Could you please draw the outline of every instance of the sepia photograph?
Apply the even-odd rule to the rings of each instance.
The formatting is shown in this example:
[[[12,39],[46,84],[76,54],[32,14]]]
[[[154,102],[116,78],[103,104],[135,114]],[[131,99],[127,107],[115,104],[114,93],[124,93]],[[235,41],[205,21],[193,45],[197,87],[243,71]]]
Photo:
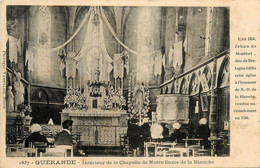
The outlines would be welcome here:
[[[186,157],[230,157],[230,30],[230,7],[195,7],[125,6],[34,6],[6,5],[6,12],[6,51],[6,96],[5,151],[6,157]]]

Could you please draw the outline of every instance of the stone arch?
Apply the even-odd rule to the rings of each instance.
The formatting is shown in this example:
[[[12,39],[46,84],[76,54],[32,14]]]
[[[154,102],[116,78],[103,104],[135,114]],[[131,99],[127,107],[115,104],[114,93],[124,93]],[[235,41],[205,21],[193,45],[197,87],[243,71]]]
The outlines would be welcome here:
[[[168,90],[168,86],[167,85],[164,93],[167,94],[169,89]]]
[[[175,93],[175,84],[173,82],[170,90],[170,93],[173,94]]]
[[[64,99],[65,95],[62,91],[57,91],[53,93],[51,97],[51,102],[54,103],[64,103]]]
[[[160,94],[163,94],[163,88],[161,88]]]
[[[212,74],[211,70],[208,65],[206,65],[203,70],[202,73],[203,77],[204,76],[203,78],[208,82],[203,84],[202,83],[204,80],[201,82],[200,83],[200,87],[201,91],[206,91],[211,88],[212,82]]]
[[[190,80],[189,87],[189,94],[195,94],[199,92],[199,82],[198,77],[196,73],[193,73]]]
[[[188,92],[187,83],[185,78],[183,78],[181,83],[179,93],[182,94],[188,94]]]
[[[47,103],[48,105],[50,98],[49,100],[49,96],[45,90],[40,88],[40,89],[35,90],[32,95],[32,101],[35,102]]]
[[[229,122],[230,120],[230,77],[230,68],[229,66],[230,62],[229,57],[225,57],[222,62],[218,72],[217,83],[217,110],[218,112],[216,117],[217,125],[217,131],[220,132],[224,130],[224,122]]]
[[[218,87],[227,86],[230,84],[230,74],[229,59],[228,57],[225,57],[222,62],[219,70],[217,81],[217,85]]]

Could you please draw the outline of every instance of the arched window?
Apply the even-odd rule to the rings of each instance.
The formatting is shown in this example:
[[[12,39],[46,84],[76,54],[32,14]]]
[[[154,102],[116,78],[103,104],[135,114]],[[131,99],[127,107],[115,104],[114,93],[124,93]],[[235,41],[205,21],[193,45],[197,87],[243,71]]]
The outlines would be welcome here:
[[[187,83],[185,78],[183,78],[182,81],[180,88],[180,94],[188,94]]]
[[[40,76],[50,78],[51,67],[50,64],[51,64],[50,53],[48,50],[51,46],[51,14],[48,7],[44,6],[40,6],[38,10],[37,29],[37,44],[38,50],[37,49],[38,60],[38,72]]]
[[[206,66],[203,71],[202,76],[204,77],[201,77],[201,87],[202,91],[207,91],[211,88],[211,84],[212,76],[210,68],[207,66]]]
[[[56,91],[58,92],[54,92],[52,95],[51,100],[52,103],[62,103],[63,105],[64,101],[64,95],[65,97],[64,93],[60,92],[62,91]]]
[[[230,74],[229,65],[229,61],[226,57],[226,60],[225,58],[221,66],[218,80],[218,85],[219,87],[228,86],[230,82]]]
[[[39,102],[48,104],[49,102],[49,97],[46,91],[42,89],[38,89],[34,91],[32,95],[32,102],[36,102],[39,103]]]
[[[193,72],[190,83],[189,92],[191,95],[197,94],[199,90],[199,83],[197,75],[194,73]]]

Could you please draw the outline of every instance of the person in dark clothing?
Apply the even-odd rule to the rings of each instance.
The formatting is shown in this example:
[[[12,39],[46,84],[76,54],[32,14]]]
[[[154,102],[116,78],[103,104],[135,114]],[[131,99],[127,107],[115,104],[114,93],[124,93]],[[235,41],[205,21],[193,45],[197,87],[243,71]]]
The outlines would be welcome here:
[[[41,134],[42,129],[40,125],[38,124],[33,124],[30,129],[32,133],[26,138],[25,143],[25,147],[30,147],[30,143],[37,142],[42,142],[47,144],[47,145],[49,144],[45,136]]]
[[[140,134],[142,141],[145,141],[143,142],[148,141],[149,141],[149,140],[151,137],[150,126],[148,122],[144,123],[140,128]]]
[[[63,131],[57,134],[55,138],[54,144],[57,145],[71,145],[72,147],[73,143],[71,134],[73,121],[71,120],[65,120],[62,125],[63,129]]]
[[[176,142],[179,143],[184,143],[183,139],[187,138],[186,137],[186,135],[181,129],[181,124],[180,124],[177,122],[173,124],[174,131],[171,137],[171,140]]]
[[[206,149],[209,145],[209,143],[208,139],[210,136],[210,131],[211,133],[210,129],[207,124],[207,120],[206,118],[202,118],[201,120],[200,118],[199,125],[197,128],[195,132],[195,136],[196,138],[200,138],[203,139],[202,144]]]
[[[144,151],[144,142],[148,142],[151,138],[150,126],[148,122],[145,122],[140,128],[140,147],[141,151]]]
[[[197,116],[194,116],[194,117],[190,119],[188,129],[188,134],[190,138],[194,138],[195,136],[195,132],[199,124],[198,125],[198,120]]]
[[[167,141],[167,139],[169,136],[169,131],[168,124],[162,123],[161,124],[162,128],[163,126],[163,131],[162,135],[163,137],[162,141]]]
[[[140,127],[135,123],[138,122],[134,119],[131,119],[128,123],[127,136],[129,137],[130,149],[137,149],[138,146],[139,148],[140,138]]]

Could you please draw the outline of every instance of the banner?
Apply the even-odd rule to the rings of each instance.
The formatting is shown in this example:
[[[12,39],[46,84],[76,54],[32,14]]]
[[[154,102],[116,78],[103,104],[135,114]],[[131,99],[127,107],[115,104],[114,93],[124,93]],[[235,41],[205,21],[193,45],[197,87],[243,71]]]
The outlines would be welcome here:
[[[76,61],[72,59],[68,59],[67,61],[66,59],[66,77],[69,78],[70,77],[75,78],[76,76]]]
[[[124,73],[123,68],[123,61],[121,55],[122,54],[114,54],[114,78],[117,78],[118,77],[122,79],[123,77],[123,71]]]
[[[173,62],[173,66],[176,70],[177,64],[180,68],[183,63],[183,41],[178,41],[180,42],[176,42],[174,45],[174,51]]]

